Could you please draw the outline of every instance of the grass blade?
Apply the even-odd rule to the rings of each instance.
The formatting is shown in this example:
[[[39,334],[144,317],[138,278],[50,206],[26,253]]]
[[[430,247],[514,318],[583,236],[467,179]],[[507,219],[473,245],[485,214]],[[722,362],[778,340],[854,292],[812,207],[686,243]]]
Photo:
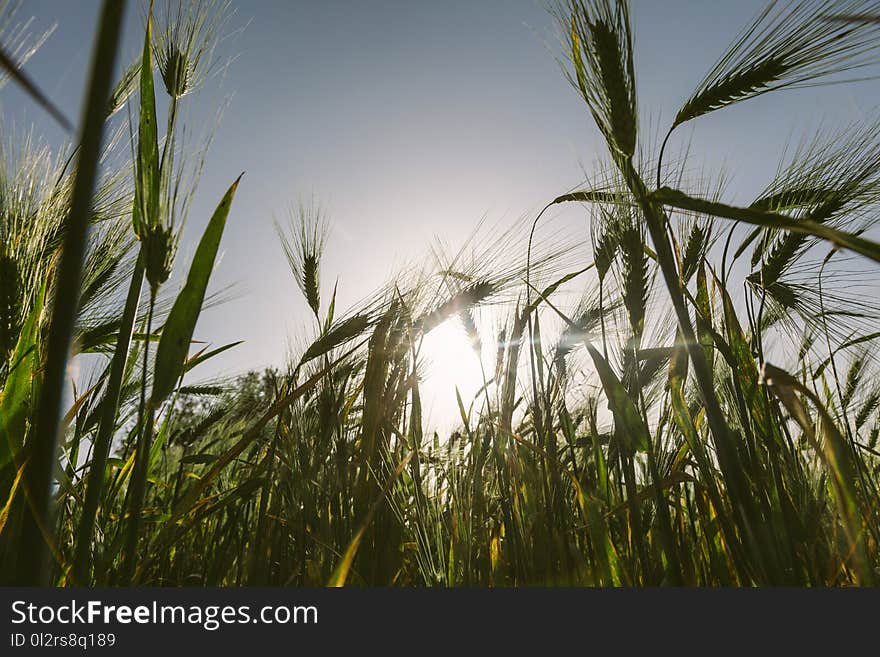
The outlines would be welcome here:
[[[27,419],[31,416],[32,397],[34,388],[32,382],[39,365],[38,346],[40,317],[43,311],[46,288],[45,282],[30,314],[22,328],[13,354],[11,370],[6,379],[0,399],[0,468],[13,460],[24,443]]]
[[[679,190],[664,187],[651,194],[651,200],[683,210],[702,213],[773,229],[782,229],[797,233],[814,236],[830,242],[838,247],[854,251],[880,263],[880,244],[834,228],[805,219],[795,219],[785,215],[764,211],[751,207],[743,208],[693,197]]]
[[[380,507],[397,479],[404,470],[416,452],[412,451],[398,464],[395,470],[387,480],[380,494],[370,507],[366,516],[346,549],[342,559],[335,569],[327,585],[331,587],[343,587],[345,583],[363,536],[368,528],[373,517]]]
[[[176,299],[163,329],[157,351],[151,403],[154,407],[161,403],[173,390],[182,372],[197,321],[203,304],[210,275],[212,271],[231,204],[241,175],[228,190],[213,214],[198,245],[185,285]]]
[[[96,185],[107,106],[125,6],[125,0],[105,0],[100,15],[100,26],[92,62],[91,76],[86,97],[78,161],[54,298],[47,347],[47,360],[38,408],[33,442],[28,447],[29,463],[24,475],[24,487],[31,501],[31,514],[26,514],[22,528],[19,566],[17,574],[18,584],[37,585],[47,582],[48,572],[45,561],[46,547],[42,529],[50,525],[50,490],[60,424],[61,403],[67,363],[80,291],[80,281],[88,227],[92,211],[93,193]]]

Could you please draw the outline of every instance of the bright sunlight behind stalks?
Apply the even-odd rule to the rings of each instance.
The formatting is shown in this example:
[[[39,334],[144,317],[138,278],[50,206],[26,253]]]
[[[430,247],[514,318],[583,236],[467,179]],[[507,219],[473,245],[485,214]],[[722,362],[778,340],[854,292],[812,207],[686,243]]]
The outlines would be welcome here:
[[[461,422],[456,390],[465,404],[470,405],[484,384],[483,373],[479,360],[484,356],[495,356],[482,346],[479,355],[458,318],[451,318],[429,333],[422,343],[421,353],[424,364],[422,392],[426,423],[436,427],[442,436]]]

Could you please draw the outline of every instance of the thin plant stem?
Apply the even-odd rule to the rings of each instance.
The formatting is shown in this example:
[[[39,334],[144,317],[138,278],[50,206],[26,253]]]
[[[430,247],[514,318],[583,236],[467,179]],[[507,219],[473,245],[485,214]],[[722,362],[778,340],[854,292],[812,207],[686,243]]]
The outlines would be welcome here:
[[[46,562],[47,537],[43,535],[51,525],[50,495],[54,469],[57,464],[56,449],[61,426],[61,406],[67,364],[76,316],[79,308],[80,282],[94,192],[96,186],[105,121],[105,109],[110,93],[126,0],[105,0],[100,15],[100,25],[93,60],[82,124],[82,133],[70,209],[56,284],[49,331],[46,361],[33,435],[27,445],[28,459],[23,481],[30,512],[25,514],[21,531],[19,566],[16,578],[20,585],[45,585],[49,572]]]
[[[138,257],[132,275],[113,356],[110,367],[110,372],[101,408],[101,415],[86,483],[86,490],[80,522],[77,532],[73,573],[75,582],[86,584],[89,580],[89,567],[91,560],[91,551],[90,547],[100,498],[103,488],[106,465],[118,414],[122,383],[128,358],[132,335],[143,286],[144,272],[143,252]]]
[[[135,453],[135,458],[130,488],[129,517],[122,571],[122,584],[130,585],[134,573],[139,532],[149,466],[150,446],[152,438],[154,411],[152,401],[146,402],[146,395],[149,347],[156,296],[156,289],[151,289],[147,323],[147,337],[144,348],[141,390],[141,406],[140,425]]]

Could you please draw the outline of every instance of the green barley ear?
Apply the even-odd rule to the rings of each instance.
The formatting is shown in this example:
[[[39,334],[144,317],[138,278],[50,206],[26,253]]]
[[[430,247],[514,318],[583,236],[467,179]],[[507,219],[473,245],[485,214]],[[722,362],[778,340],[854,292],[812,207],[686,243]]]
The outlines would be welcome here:
[[[441,324],[452,315],[466,311],[480,304],[498,291],[498,287],[496,283],[487,280],[476,282],[455,293],[428,312],[417,318],[413,323],[414,329],[419,333],[426,334]]]
[[[141,71],[141,59],[137,58],[126,70],[120,78],[113,90],[107,108],[107,117],[108,119],[114,115],[122,108],[138,87]]]
[[[472,307],[468,307],[459,312],[459,316],[471,346],[478,358],[482,352],[482,342],[480,333],[475,320]]]
[[[320,308],[320,263],[324,250],[328,233],[328,223],[325,211],[313,202],[307,205],[301,202],[297,208],[290,211],[289,232],[276,223],[276,229],[280,237],[285,254],[296,281],[310,308],[318,319]]]
[[[193,66],[184,53],[175,44],[171,44],[163,54],[162,68],[160,70],[166,90],[170,96],[177,98],[184,96],[192,89],[195,71]]]
[[[878,437],[880,437],[880,419],[878,419],[875,424],[869,436],[867,443],[868,449],[874,450],[876,448],[878,441]]]
[[[594,250],[594,259],[598,276],[602,282],[609,271],[617,254],[618,246],[618,237],[610,230],[605,230],[596,240]]]
[[[609,208],[598,204],[592,208],[594,212],[590,222],[591,241],[593,245],[593,256],[600,285],[604,281],[620,251],[621,233],[622,233],[620,221],[625,211],[616,207]]]
[[[591,340],[593,336],[599,329],[604,317],[608,317],[618,310],[622,303],[620,299],[615,299],[609,302],[602,302],[599,298],[598,291],[590,289],[581,297],[572,316],[573,323],[564,327],[557,343],[555,353],[555,359],[560,366],[573,350],[584,343],[584,340]],[[561,370],[564,371],[564,364]]]
[[[673,122],[672,129],[688,121],[707,113],[776,89],[810,85],[840,73],[868,66],[876,62],[876,49],[880,42],[880,25],[871,21],[849,22],[831,20],[832,14],[862,15],[876,10],[877,4],[872,0],[807,0],[799,2],[778,2],[774,0],[758,16],[755,21],[742,32],[681,108]]]
[[[298,367],[315,358],[322,356],[360,336],[373,325],[374,321],[369,313],[358,313],[342,320],[331,326],[308,347],[301,358]]]
[[[861,404],[857,412],[855,419],[855,426],[857,431],[861,430],[865,425],[873,413],[875,413],[880,405],[880,390],[874,390]]]
[[[836,130],[822,131],[800,144],[785,166],[780,166],[780,172],[751,207],[787,214],[839,229],[859,233],[875,222],[874,213],[868,210],[880,200],[880,117],[873,117],[870,123],[861,122]],[[810,245],[816,242],[805,235],[765,229],[753,252],[752,267],[761,266],[747,278],[754,284],[770,287],[795,268],[808,254]]]
[[[649,274],[647,258],[644,248],[645,239],[638,223],[633,216],[622,225],[620,239],[621,265],[621,288],[623,300],[634,336],[639,340],[643,332],[649,293]]]
[[[557,18],[569,35],[570,58],[575,75],[566,70],[566,76],[586,102],[600,130],[613,151],[628,158],[634,155],[637,135],[637,113],[632,41],[628,4],[625,0],[568,0],[557,11]]]
[[[847,409],[852,402],[857,392],[861,387],[865,377],[867,364],[870,357],[870,352],[866,350],[861,350],[854,358],[847,373],[844,387],[840,402],[843,409]]]
[[[168,280],[173,267],[174,258],[177,248],[178,237],[172,227],[159,223],[151,226],[147,226],[142,241],[142,246],[145,262],[145,274],[154,294],[158,291],[159,287]]]
[[[498,329],[496,341],[495,369],[494,372],[494,380],[500,387],[504,361],[504,357],[508,346],[507,339],[507,325],[501,325]]]
[[[214,54],[217,43],[222,37],[221,32],[231,14],[230,3],[225,0],[211,0],[195,3],[179,1],[174,5],[167,3],[161,19],[161,29],[155,49],[155,59],[167,93],[172,98],[180,98],[192,92],[211,74],[217,63]]]
[[[709,241],[709,236],[708,229],[699,222],[695,221],[688,236],[688,239],[685,247],[681,265],[681,275],[683,284],[687,284],[696,272],[699,265],[706,252]]]

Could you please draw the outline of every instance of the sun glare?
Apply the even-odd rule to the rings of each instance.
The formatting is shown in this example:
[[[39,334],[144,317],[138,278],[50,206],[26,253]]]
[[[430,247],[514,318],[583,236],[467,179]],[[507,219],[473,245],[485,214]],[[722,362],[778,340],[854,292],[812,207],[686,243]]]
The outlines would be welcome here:
[[[422,342],[421,355],[424,364],[423,377],[420,387],[425,422],[428,427],[435,430],[450,429],[461,423],[456,394],[457,386],[466,410],[483,383],[483,376],[478,358],[458,318],[452,318],[428,333]]]

